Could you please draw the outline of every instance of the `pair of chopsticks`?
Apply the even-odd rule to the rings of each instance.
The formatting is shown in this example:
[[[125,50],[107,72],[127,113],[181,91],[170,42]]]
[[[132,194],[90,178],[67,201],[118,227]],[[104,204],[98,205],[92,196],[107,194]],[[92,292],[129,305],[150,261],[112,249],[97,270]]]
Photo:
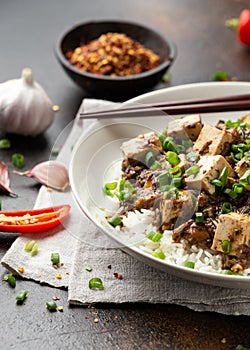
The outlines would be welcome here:
[[[234,111],[250,110],[250,94],[244,94],[240,95],[236,95],[213,98],[205,99],[194,99],[178,101],[172,101],[164,103],[148,104],[143,104],[126,107],[86,113],[80,113],[80,118],[85,119],[117,118],[132,117],[139,117],[160,115],[160,112],[164,112],[171,115],[175,115],[199,113],[225,112]]]

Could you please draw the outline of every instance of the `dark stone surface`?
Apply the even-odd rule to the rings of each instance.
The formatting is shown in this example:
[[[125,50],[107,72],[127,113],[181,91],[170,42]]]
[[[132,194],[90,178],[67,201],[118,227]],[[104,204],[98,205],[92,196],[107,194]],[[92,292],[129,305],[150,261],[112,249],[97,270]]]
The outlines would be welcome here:
[[[55,141],[63,130],[73,119],[85,93],[67,77],[57,62],[54,53],[54,45],[59,34],[66,28],[79,21],[102,18],[127,19],[146,24],[171,37],[178,47],[178,56],[171,70],[171,86],[194,82],[211,81],[212,73],[219,69],[229,72],[231,76],[244,81],[250,81],[250,51],[240,45],[235,38],[235,34],[225,26],[225,20],[232,17],[237,17],[242,9],[249,6],[249,1],[218,0],[156,0],[148,2],[142,0],[121,2],[113,0],[100,1],[66,0],[14,0],[1,2],[0,7],[0,82],[18,77],[25,66],[32,67],[36,79],[44,88],[54,103],[60,106],[60,110],[56,115],[54,123],[47,132],[37,138],[26,138],[13,135],[8,135],[12,142],[12,150],[0,151],[0,159],[5,161],[10,167],[11,185],[14,192],[18,193],[18,198],[13,198],[0,194],[3,209],[25,209],[33,207],[39,187],[33,180],[17,176],[12,173],[11,154],[17,152],[24,153],[27,169],[39,162],[48,159]],[[4,350],[15,349],[136,349],[234,349],[239,343],[250,347],[250,317],[226,316],[214,313],[197,313],[179,306],[138,304],[114,305],[97,305],[93,308],[69,307],[67,303],[67,291],[40,285],[31,281],[17,279],[18,287],[13,289],[0,280],[0,348]],[[46,300],[54,295],[60,296],[60,304],[64,306],[64,312],[49,313],[46,309]],[[0,258],[4,255],[17,235],[0,233]],[[18,289],[29,289],[28,298],[22,306],[16,306],[15,296]],[[6,271],[0,267],[0,279]],[[161,83],[155,89],[161,88],[168,85]],[[99,317],[99,323],[94,323],[94,317]]]

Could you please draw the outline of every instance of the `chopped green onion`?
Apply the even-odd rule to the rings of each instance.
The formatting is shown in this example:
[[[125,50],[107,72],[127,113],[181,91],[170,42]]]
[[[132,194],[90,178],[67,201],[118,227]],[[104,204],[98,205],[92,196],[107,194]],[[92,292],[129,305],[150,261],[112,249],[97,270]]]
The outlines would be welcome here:
[[[195,265],[195,263],[191,261],[186,261],[182,263],[182,266],[187,267],[193,269],[194,269]]]
[[[150,151],[146,153],[145,158],[145,163],[148,168],[149,168],[153,165],[155,161],[155,157],[153,153]]]
[[[37,255],[39,246],[38,242],[37,244],[36,242],[32,248],[31,253],[32,257],[33,256]]]
[[[156,242],[160,241],[161,237],[162,239],[162,234],[158,232],[151,231],[151,232],[147,234],[146,238],[150,239],[151,241]]]
[[[193,143],[191,139],[187,139],[185,140],[186,139],[182,140],[182,145],[183,145],[185,149],[189,148],[193,146]]]
[[[24,167],[25,164],[24,157],[23,155],[19,153],[16,153],[12,155],[12,161],[13,165],[20,169]]]
[[[177,153],[177,146],[173,140],[174,139],[170,137],[166,137],[162,142],[162,146],[165,151],[173,151]]]
[[[177,188],[180,188],[182,185],[182,178],[180,177],[174,177],[172,180],[171,185],[172,185]]]
[[[245,153],[244,151],[244,156],[246,156],[249,160],[250,156],[250,151],[246,151]]]
[[[92,289],[103,289],[103,284],[101,279],[99,278],[93,278],[89,280],[89,288]]]
[[[228,81],[230,77],[228,73],[223,71],[217,71],[215,72],[214,72],[212,76],[213,80],[218,81]]]
[[[179,195],[179,191],[178,188],[174,187],[169,186],[171,187],[167,190],[166,195],[166,197],[170,199],[178,199]]]
[[[92,267],[90,266],[86,266],[85,269],[86,271],[91,272],[92,271]]]
[[[232,204],[228,202],[224,202],[222,205],[222,212],[224,213],[228,213],[232,212]]]
[[[240,345],[236,345],[238,346],[234,349],[237,350],[250,350],[250,348],[245,347],[239,344]]]
[[[162,78],[163,82],[167,83],[167,84],[171,82],[171,73],[167,71],[163,74]]]
[[[57,156],[59,154],[60,150],[60,148],[58,147],[53,147],[51,151],[52,156]]]
[[[111,191],[116,189],[117,187],[117,182],[111,182],[113,183],[108,183],[104,185],[103,190],[103,191],[105,194],[106,195],[111,197],[115,196],[114,195]]]
[[[16,280],[14,276],[12,275],[14,274],[9,273],[11,274],[5,274],[3,278],[4,281],[8,282],[10,286],[14,288],[16,285]]]
[[[211,184],[212,184],[217,187],[221,187],[222,189],[222,182],[221,181],[217,179],[213,179],[212,181],[211,179]]]
[[[199,159],[199,154],[196,152],[191,152],[187,153],[186,157],[189,162],[197,162]]]
[[[233,184],[232,188],[234,192],[238,194],[242,194],[243,193],[245,189],[243,185],[241,184],[240,184],[237,183]]]
[[[31,251],[36,242],[35,240],[30,240],[30,241],[26,243],[24,250],[29,251]]]
[[[119,193],[115,193],[115,194],[119,200],[120,201],[127,201],[131,199],[131,195],[132,195],[134,191],[134,187],[133,186],[130,182],[123,178],[120,182],[119,187]]]
[[[224,274],[229,275],[233,275],[242,276],[242,274],[240,273],[232,272],[231,270],[225,269],[226,270],[222,270],[221,273]]]
[[[118,216],[115,216],[111,217],[109,220],[108,218],[108,223],[114,227],[115,227],[121,224],[122,223],[122,219]]]
[[[168,151],[165,156],[167,161],[172,165],[176,165],[180,163],[180,161],[177,153],[173,151]]]
[[[0,142],[0,147],[1,151],[3,149],[9,149],[11,147],[11,143],[10,140],[6,139],[1,139]]]
[[[186,174],[189,175],[193,175],[193,176],[197,175],[198,171],[199,173],[200,167],[198,165],[194,165],[192,166],[188,169],[186,170]]]
[[[22,304],[26,298],[28,293],[28,291],[26,290],[20,290],[16,296],[16,301],[18,304]]]
[[[109,190],[113,190],[117,188],[117,182],[111,182],[113,183],[109,183],[105,184],[105,188]]]
[[[250,183],[250,170],[247,170],[243,176],[239,179],[239,183],[243,185],[249,185]]]
[[[230,253],[231,245],[230,241],[228,240],[223,240],[221,246],[224,253],[228,254]]]
[[[57,303],[56,305],[55,301],[47,301],[46,304],[48,310],[51,311],[56,311],[57,309]]]
[[[153,256],[160,259],[164,260],[166,256],[165,256],[164,252],[160,249],[156,249],[153,253],[152,251],[152,256]]]
[[[169,169],[168,171],[171,175],[172,176],[175,178],[178,178],[182,176],[182,171],[180,167],[176,166],[176,167]]]
[[[228,173],[228,167],[226,167],[228,166],[224,167],[220,174],[218,179],[221,181],[223,189],[225,186],[227,181]]]
[[[154,161],[154,162],[150,168],[150,169],[154,171],[155,170],[159,169],[161,167],[161,163],[158,161]]]
[[[231,128],[235,128],[239,126],[242,121],[239,119],[235,122],[234,122],[230,120],[229,120],[225,122],[226,127]]]
[[[244,151],[248,149],[247,144],[243,143],[238,143],[240,144],[232,144],[231,148],[234,152],[243,151]]]
[[[172,178],[168,172],[164,172],[158,176],[159,186],[161,192],[167,191],[166,190],[166,186],[170,185]]]
[[[119,190],[120,192],[124,191],[125,187],[125,185],[126,179],[124,178],[122,178],[119,184]]]
[[[163,143],[167,137],[167,130],[162,130],[158,135],[159,138],[162,144],[163,144]]]
[[[51,261],[53,265],[58,265],[60,262],[60,257],[59,253],[57,253],[53,252],[52,254],[51,252]]]
[[[218,178],[210,181],[215,187],[215,191],[217,195],[220,195],[222,191],[226,184],[228,175],[228,168],[227,166],[223,168]]]
[[[195,222],[199,223],[204,221],[204,216],[202,212],[196,212],[195,215]]]
[[[231,151],[230,155],[234,161],[234,162],[238,163],[237,162],[242,159],[243,156],[242,153],[239,153],[235,154],[232,152]]]
[[[224,191],[224,193],[230,197],[230,198],[235,199],[237,198],[238,194],[234,191],[228,188],[227,187]]]
[[[176,145],[176,149],[177,153],[184,153],[186,149],[183,145],[177,144]]]

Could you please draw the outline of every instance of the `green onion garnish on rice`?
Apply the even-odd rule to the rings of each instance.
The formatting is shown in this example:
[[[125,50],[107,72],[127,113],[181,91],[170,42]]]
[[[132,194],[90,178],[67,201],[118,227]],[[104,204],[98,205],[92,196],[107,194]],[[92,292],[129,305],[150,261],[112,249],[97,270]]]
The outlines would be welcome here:
[[[119,216],[115,216],[111,217],[109,220],[108,218],[108,223],[114,227],[115,227],[121,224],[122,220]]]
[[[162,234],[158,232],[152,231],[151,232],[147,234],[146,238],[147,238],[154,242],[159,242],[162,237]]]
[[[186,261],[185,263],[184,261],[182,265],[185,267],[189,268],[194,269],[195,265],[195,263],[191,261]]]
[[[164,252],[160,249],[156,249],[153,253],[152,251],[152,256],[153,256],[160,259],[164,260],[166,256],[165,256]]]

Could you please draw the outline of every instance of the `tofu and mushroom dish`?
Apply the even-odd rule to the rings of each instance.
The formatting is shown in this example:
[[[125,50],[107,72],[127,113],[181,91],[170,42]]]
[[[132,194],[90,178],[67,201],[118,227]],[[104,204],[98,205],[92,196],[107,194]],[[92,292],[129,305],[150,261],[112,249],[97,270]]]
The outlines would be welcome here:
[[[124,227],[123,218],[134,212],[140,213],[145,210],[152,212],[154,232],[150,232],[147,236],[154,244],[159,241],[165,232],[171,232],[171,243],[181,245],[184,241],[186,246],[204,249],[214,256],[219,256],[221,260],[221,269],[228,274],[244,275],[246,270],[250,271],[250,121],[250,115],[246,115],[236,121],[219,121],[217,125],[203,124],[201,115],[189,115],[169,122],[165,130],[158,133],[153,131],[143,134],[124,142],[121,147],[122,156],[121,173],[121,178],[119,182],[106,183],[103,188],[105,195],[118,198],[119,208],[115,215],[107,217],[107,221],[114,227]],[[166,258],[166,253],[159,244],[153,252],[154,256],[162,259]],[[194,263],[189,261],[186,267],[194,267]]]

